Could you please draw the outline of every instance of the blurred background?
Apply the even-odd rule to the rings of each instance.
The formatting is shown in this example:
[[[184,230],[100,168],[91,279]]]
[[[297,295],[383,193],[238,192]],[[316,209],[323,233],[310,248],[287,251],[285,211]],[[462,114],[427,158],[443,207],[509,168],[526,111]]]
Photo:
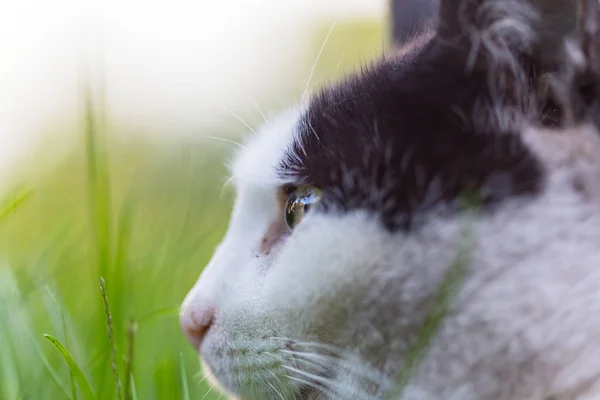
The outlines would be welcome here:
[[[21,0],[4,3],[0,12],[0,399],[50,399],[77,398],[118,399],[114,369],[134,399],[215,399],[220,398],[201,377],[197,356],[178,331],[178,306],[195,281],[226,229],[233,198],[231,189],[222,190],[235,141],[239,141],[279,111],[293,105],[307,87],[314,89],[379,57],[388,45],[387,0],[224,0],[220,1],[56,0]],[[109,327],[99,280],[103,276],[112,320]],[[44,334],[52,335],[65,349],[47,339]]]

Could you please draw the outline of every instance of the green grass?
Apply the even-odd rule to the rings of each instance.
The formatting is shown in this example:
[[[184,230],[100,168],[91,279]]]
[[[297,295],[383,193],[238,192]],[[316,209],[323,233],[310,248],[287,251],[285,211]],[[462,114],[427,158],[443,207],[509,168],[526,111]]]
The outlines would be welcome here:
[[[0,400],[25,399],[217,399],[202,380],[197,356],[179,331],[178,306],[199,275],[225,231],[232,200],[231,191],[220,192],[228,173],[223,162],[232,150],[227,143],[205,140],[180,142],[142,140],[140,135],[122,137],[122,132],[105,132],[103,117],[90,102],[85,125],[77,136],[81,143],[57,163],[36,162],[37,157],[15,169],[11,180],[19,189],[3,188],[5,195],[0,197]],[[338,23],[315,70],[311,88],[344,73],[382,52],[383,34],[381,23]],[[298,98],[329,25],[328,21],[314,35],[314,57],[308,57],[302,76],[297,76],[281,92],[289,99]],[[214,136],[232,136],[241,129],[238,123],[210,133]],[[102,277],[104,289],[98,286]]]
[[[220,144],[165,148],[165,144],[136,143],[135,149],[118,143],[110,143],[110,160],[98,141],[110,138],[92,131],[94,143],[89,140],[86,150],[72,154],[53,170],[30,184],[36,189],[28,195],[11,196],[0,224],[0,263],[2,270],[0,289],[0,313],[3,322],[0,328],[0,399],[57,399],[61,398],[98,399],[144,398],[185,398],[185,393],[204,394],[209,389],[199,381],[197,357],[180,334],[177,319],[178,306],[208,260],[214,247],[225,231],[232,193],[221,199],[220,192],[226,173],[222,160],[228,148]],[[134,337],[130,320],[139,325]],[[103,291],[98,284],[101,276],[105,282]]]

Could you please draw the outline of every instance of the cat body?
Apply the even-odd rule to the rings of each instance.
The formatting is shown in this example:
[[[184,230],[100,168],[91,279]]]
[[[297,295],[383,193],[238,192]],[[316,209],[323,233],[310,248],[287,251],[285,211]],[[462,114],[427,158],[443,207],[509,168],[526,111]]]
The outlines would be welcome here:
[[[182,306],[181,326],[201,357],[206,370],[226,392],[243,399],[381,399],[388,395],[410,400],[447,399],[600,399],[600,135],[595,122],[595,40],[596,0],[569,2],[447,0],[441,4],[437,30],[423,32],[395,53],[357,74],[326,88],[270,122],[244,145],[233,164],[232,177],[237,196],[227,234]],[[550,19],[565,23],[552,29],[545,25]],[[544,56],[556,38],[554,57]]]

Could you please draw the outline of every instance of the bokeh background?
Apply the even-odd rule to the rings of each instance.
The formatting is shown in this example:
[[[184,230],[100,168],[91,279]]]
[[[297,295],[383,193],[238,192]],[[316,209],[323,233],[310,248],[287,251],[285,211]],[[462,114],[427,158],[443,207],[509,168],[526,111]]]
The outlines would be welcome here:
[[[121,384],[131,388],[131,399],[216,399],[220,396],[202,379],[198,357],[179,332],[177,307],[194,283],[226,229],[234,193],[224,186],[228,173],[226,165],[236,145],[271,116],[294,104],[308,86],[311,91],[379,57],[388,45],[387,2],[383,0],[224,0],[220,1],[56,0],[21,0],[4,4],[0,13],[0,399],[84,399],[87,393],[80,380],[87,381],[95,399],[118,399],[113,369],[117,370]],[[104,300],[98,282],[103,277],[114,331],[110,339]],[[44,334],[50,334],[63,344],[72,359],[70,365]]]

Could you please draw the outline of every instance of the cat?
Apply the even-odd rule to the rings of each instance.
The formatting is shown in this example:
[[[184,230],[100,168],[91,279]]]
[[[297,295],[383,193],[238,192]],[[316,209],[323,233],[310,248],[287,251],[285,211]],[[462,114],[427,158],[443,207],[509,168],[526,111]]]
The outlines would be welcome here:
[[[422,29],[400,48],[362,71],[324,88],[263,127],[237,154],[231,172],[237,195],[227,233],[181,307],[182,330],[200,354],[205,374],[234,399],[585,399],[600,398],[600,136],[597,126],[598,0],[440,0],[435,27]]]

